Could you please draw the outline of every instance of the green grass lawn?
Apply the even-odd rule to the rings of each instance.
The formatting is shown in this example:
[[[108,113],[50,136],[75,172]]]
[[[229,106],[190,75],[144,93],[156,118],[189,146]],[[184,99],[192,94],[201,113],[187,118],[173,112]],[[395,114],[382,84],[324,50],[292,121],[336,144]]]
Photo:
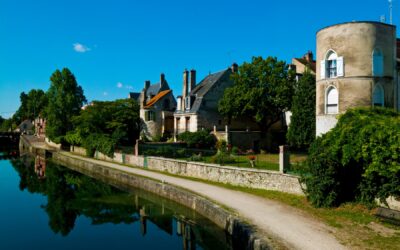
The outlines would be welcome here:
[[[279,154],[265,153],[267,154],[256,154],[250,156],[255,156],[255,161],[254,168],[259,169],[279,171]],[[226,166],[230,166],[246,168],[253,168],[250,162],[249,155],[232,155],[230,159],[232,160],[222,164],[220,164]],[[303,154],[291,154],[291,164],[300,164],[306,160],[307,155]],[[214,156],[204,156],[199,159],[195,160],[198,161],[208,163],[216,163],[212,160]],[[181,158],[184,160],[194,160],[191,156],[190,158]]]

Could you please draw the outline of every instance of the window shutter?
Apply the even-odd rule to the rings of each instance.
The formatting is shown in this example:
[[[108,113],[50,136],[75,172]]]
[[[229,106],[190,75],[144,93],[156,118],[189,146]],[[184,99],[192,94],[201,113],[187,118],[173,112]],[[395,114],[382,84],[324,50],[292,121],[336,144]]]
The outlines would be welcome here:
[[[321,79],[325,79],[326,69],[326,60],[322,60],[320,64],[320,77]]]
[[[344,76],[344,61],[343,57],[338,57],[337,60],[337,76],[340,77]]]

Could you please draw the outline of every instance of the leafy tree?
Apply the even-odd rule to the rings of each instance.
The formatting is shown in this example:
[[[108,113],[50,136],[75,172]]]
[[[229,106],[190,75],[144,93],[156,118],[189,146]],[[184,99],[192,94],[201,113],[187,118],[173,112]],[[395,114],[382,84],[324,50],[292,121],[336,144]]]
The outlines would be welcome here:
[[[3,132],[12,131],[15,129],[16,129],[17,125],[14,120],[13,118],[8,118],[10,119],[6,119],[1,123],[0,127],[0,131],[5,131]]]
[[[68,133],[66,137],[66,141],[74,145],[81,145],[85,147],[89,155],[93,154],[95,150],[99,151],[110,156],[113,155],[115,146],[119,144],[126,145],[133,145],[138,137],[139,133],[140,118],[139,115],[139,106],[135,100],[128,99],[115,100],[117,101],[107,102],[95,101],[84,110],[81,111],[80,115],[73,118],[74,130]]]
[[[316,89],[315,82],[315,76],[310,73],[309,71],[305,71],[304,75],[301,77],[296,86],[291,110],[292,112],[291,122],[287,134],[287,138],[291,146],[298,149],[308,149],[309,145],[314,141],[315,137],[315,128],[316,124],[315,117]]]
[[[400,197],[400,113],[391,110],[380,108],[369,109],[360,108],[358,109],[350,110],[340,117],[336,127],[329,132],[318,138],[311,145],[307,162],[309,173],[302,178],[307,187],[307,194],[310,201],[316,206],[336,206],[347,201],[359,201],[372,205],[377,197],[383,202],[389,196]]]
[[[44,115],[43,114],[45,109],[47,105],[47,97],[44,91],[39,89],[33,89],[28,92],[28,94],[24,93],[23,91],[20,95],[20,100],[21,104],[19,108],[16,112],[13,118],[17,122],[15,123],[20,123],[24,120],[26,119],[30,119],[32,120],[38,116],[40,114]]]
[[[46,129],[46,135],[52,140],[57,143],[62,142],[67,132],[73,129],[72,117],[79,115],[82,106],[86,101],[82,87],[78,85],[74,76],[69,69],[65,68],[61,71],[57,69],[52,75],[50,79],[51,81],[51,85],[47,93],[48,99],[48,103],[46,111],[47,122]]]
[[[259,125],[260,129],[264,134],[271,126],[282,118],[282,112],[286,111],[290,109],[294,90],[294,72],[288,70],[288,65],[283,61],[279,61],[274,57],[269,57],[265,59],[261,57],[253,57],[252,63],[243,63],[238,69],[238,73],[232,75],[234,83],[232,87],[226,89],[223,96],[218,105],[219,112],[229,120],[233,118],[248,117],[252,119]]]

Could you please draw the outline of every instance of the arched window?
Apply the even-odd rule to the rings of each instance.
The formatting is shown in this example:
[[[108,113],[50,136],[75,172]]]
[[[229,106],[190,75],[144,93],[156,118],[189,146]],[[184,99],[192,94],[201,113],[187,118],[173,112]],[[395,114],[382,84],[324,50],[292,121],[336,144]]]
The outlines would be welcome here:
[[[384,106],[384,90],[381,84],[377,84],[374,89],[373,94],[373,106],[377,106],[382,107]]]
[[[338,92],[336,88],[332,86],[331,86],[327,89],[326,96],[326,114],[337,114],[338,112]]]
[[[383,76],[383,70],[384,72],[383,64],[384,58],[383,54],[381,50],[377,48],[375,48],[372,55],[372,70],[373,76]]]
[[[343,57],[338,57],[336,52],[332,51],[334,50],[329,50],[325,58],[321,61],[320,74],[321,79],[330,78],[343,77],[344,75],[344,61]]]
[[[326,57],[327,63],[327,77],[329,78],[333,78],[337,76],[337,55],[335,52],[331,51],[327,54],[327,59]]]

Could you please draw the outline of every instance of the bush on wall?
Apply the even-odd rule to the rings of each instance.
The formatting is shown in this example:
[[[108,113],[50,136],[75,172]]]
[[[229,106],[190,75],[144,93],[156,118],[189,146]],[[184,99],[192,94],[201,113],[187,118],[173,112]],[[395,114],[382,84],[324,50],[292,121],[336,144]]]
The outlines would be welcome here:
[[[210,148],[215,146],[216,140],[215,136],[211,134],[209,130],[200,130],[202,131],[194,132],[185,132],[178,135],[178,140],[182,141],[186,143],[188,147],[205,148]]]
[[[336,127],[321,137],[317,138],[310,148],[307,165],[309,174],[304,176],[303,180],[307,186],[307,194],[310,201],[316,206],[336,206],[348,201],[358,201],[369,204],[374,204],[374,199],[379,198],[382,202],[389,196],[400,197],[400,114],[391,110],[379,108],[370,109],[361,108],[350,110],[340,117]]]

